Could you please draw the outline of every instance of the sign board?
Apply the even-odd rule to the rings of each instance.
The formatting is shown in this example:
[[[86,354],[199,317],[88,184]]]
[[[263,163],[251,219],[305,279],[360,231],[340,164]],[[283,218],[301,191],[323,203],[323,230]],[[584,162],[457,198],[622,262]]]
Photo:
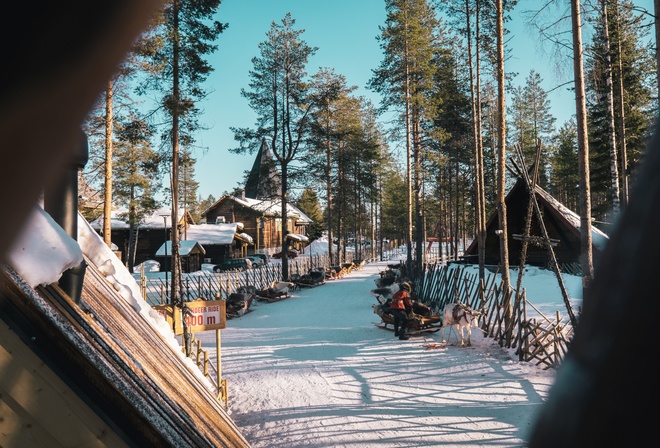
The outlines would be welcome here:
[[[186,303],[188,314],[186,317],[186,324],[191,332],[198,332],[202,331],[222,329],[226,328],[226,303],[224,300],[206,301],[199,299],[194,301]],[[181,319],[181,310],[176,308],[176,315],[173,315],[173,305],[158,305],[153,307],[160,315],[164,317],[177,336],[183,334],[183,327]]]

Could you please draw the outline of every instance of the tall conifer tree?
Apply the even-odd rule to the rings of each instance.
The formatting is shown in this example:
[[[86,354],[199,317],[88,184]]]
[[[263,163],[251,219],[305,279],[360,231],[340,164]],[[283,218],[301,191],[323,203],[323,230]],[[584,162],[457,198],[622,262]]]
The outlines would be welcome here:
[[[247,99],[250,106],[258,117],[254,129],[246,128],[231,128],[240,146],[229,151],[238,153],[253,152],[257,150],[263,137],[270,140],[273,154],[279,164],[281,184],[281,213],[282,223],[281,242],[284,254],[288,245],[287,206],[289,195],[290,165],[302,152],[303,145],[309,126],[309,113],[315,105],[308,94],[306,66],[310,57],[317,51],[317,47],[310,47],[301,37],[304,30],[295,30],[295,20],[288,12],[280,23],[273,22],[266,34],[266,40],[259,44],[259,56],[252,59],[253,67],[249,75],[250,79],[249,90],[241,89],[241,95]],[[287,256],[282,258],[282,275],[285,279],[289,277]]]
[[[177,227],[179,220],[179,190],[180,147],[191,147],[195,140],[194,134],[200,127],[199,119],[200,110],[197,104],[207,96],[203,84],[213,69],[203,57],[218,49],[214,42],[227,25],[213,19],[222,1],[218,0],[170,0],[165,3],[160,15],[155,21],[155,25],[139,44],[136,51],[142,62],[148,76],[138,90],[139,93],[155,92],[160,95],[156,110],[166,123],[162,133],[162,143],[171,155],[169,159],[171,187],[172,229],[172,278],[170,298],[171,302],[180,304],[180,284],[179,233]],[[189,349],[187,341],[185,347]]]

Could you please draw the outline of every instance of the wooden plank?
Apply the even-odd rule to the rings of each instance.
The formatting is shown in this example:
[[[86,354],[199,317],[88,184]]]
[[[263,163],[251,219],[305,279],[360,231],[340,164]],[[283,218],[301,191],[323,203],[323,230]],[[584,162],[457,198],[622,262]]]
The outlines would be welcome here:
[[[15,441],[20,441],[20,448],[65,447],[122,447],[127,446],[119,436],[49,368],[4,322],[0,321],[0,385],[0,447],[17,446]]]

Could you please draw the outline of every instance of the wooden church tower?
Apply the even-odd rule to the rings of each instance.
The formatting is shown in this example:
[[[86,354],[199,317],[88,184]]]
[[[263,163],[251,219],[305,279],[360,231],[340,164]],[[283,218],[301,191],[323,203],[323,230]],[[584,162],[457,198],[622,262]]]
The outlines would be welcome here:
[[[281,195],[281,182],[273,156],[267,143],[265,138],[264,138],[257,154],[252,168],[248,175],[245,187],[245,197],[253,199],[268,199],[279,198]]]

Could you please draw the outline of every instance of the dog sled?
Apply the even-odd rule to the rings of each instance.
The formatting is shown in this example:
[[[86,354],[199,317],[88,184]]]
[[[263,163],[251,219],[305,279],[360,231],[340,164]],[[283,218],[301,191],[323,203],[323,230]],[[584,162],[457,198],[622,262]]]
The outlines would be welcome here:
[[[429,307],[421,303],[415,302],[411,313],[408,317],[408,325],[407,334],[411,336],[418,336],[427,333],[434,333],[438,331],[442,328],[442,320],[439,314],[432,314]],[[381,318],[381,322],[375,324],[380,328],[394,331],[394,319],[389,310],[389,299],[387,302],[378,304],[373,306],[374,312]]]
[[[262,301],[274,302],[290,297],[289,291],[295,286],[292,282],[273,281],[269,286],[269,287],[263,290],[258,290],[255,292],[257,300]]]

